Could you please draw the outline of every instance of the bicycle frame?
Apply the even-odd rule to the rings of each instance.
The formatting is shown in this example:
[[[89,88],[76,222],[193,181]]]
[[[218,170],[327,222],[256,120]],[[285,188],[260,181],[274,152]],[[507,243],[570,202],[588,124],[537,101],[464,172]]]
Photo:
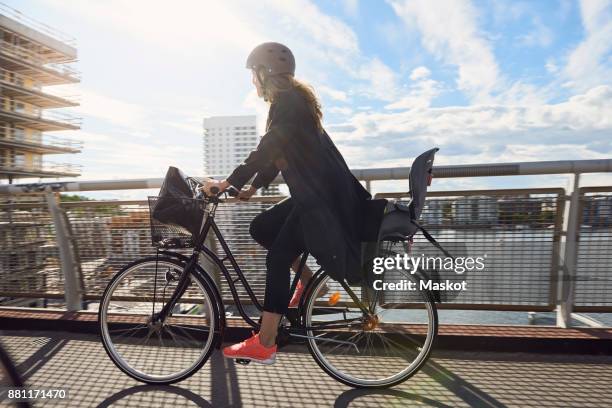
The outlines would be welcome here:
[[[187,289],[190,283],[190,278],[201,254],[208,256],[219,268],[228,284],[234,302],[241,317],[251,326],[255,329],[259,329],[259,324],[248,316],[240,299],[236,287],[236,282],[240,281],[253,305],[261,312],[264,308],[257,298],[217,225],[214,219],[217,206],[221,200],[217,197],[209,197],[208,202],[211,206],[206,206],[200,232],[196,239],[192,253],[180,277],[176,288],[169,300],[163,307],[161,311],[153,316],[153,321],[165,321],[176,303]],[[225,256],[221,259],[212,251],[204,245],[205,240],[211,230],[223,249]],[[299,266],[291,284],[290,293],[294,292],[309,254],[306,250],[301,257]],[[367,309],[345,282],[339,282],[363,312],[367,313]],[[233,278],[230,272],[224,263],[228,259],[237,277]],[[163,251],[168,254],[172,251]]]

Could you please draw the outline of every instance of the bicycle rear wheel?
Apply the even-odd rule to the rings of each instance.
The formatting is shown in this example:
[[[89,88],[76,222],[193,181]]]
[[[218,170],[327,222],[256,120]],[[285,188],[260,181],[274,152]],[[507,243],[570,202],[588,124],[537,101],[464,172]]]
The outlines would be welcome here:
[[[150,257],[131,263],[118,272],[107,287],[101,300],[99,312],[99,322],[103,344],[112,361],[124,372],[137,380],[152,384],[169,384],[189,377],[205,363],[213,350],[215,333],[219,324],[219,318],[214,296],[206,283],[199,280],[195,275],[191,275],[191,282],[187,290],[177,302],[168,318],[163,322],[153,322],[152,315],[160,311],[172,295],[183,272],[184,264],[176,259],[163,257]]]
[[[434,299],[428,291],[418,290],[418,278],[406,271],[388,271],[380,278],[384,282],[397,282],[401,280],[415,282],[417,291],[376,291],[359,286],[351,287],[352,292],[368,307],[368,314],[362,311],[343,287],[324,273],[317,276],[303,308],[303,321],[307,331],[309,351],[320,367],[336,380],[353,387],[364,388],[383,388],[401,383],[416,373],[429,357],[437,331],[438,319]],[[399,249],[387,249],[395,252]]]

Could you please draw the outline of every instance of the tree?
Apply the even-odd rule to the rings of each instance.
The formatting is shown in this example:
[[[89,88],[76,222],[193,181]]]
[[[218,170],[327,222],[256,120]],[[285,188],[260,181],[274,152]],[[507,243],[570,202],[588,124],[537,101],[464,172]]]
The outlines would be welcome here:
[[[73,194],[72,195],[68,194],[60,194],[60,201],[63,202],[69,202],[86,201],[90,201],[93,200],[89,198],[84,196]]]

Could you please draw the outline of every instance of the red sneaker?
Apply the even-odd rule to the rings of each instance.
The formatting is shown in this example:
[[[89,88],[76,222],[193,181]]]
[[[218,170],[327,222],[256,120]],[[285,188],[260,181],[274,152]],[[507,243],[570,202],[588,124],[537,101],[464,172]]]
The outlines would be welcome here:
[[[253,336],[239,343],[223,348],[223,356],[227,358],[248,360],[263,364],[274,364],[277,350],[277,346],[267,347],[264,346],[260,343],[258,334],[254,334]]]

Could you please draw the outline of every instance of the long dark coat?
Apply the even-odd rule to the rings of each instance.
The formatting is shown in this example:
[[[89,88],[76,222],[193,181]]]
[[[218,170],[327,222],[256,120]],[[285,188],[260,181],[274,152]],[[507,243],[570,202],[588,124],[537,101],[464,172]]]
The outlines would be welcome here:
[[[352,284],[361,280],[361,230],[365,201],[371,198],[370,194],[352,174],[342,156],[324,129],[318,129],[308,109],[308,105],[298,90],[293,89],[279,93],[270,107],[266,133],[255,150],[251,152],[244,162],[235,169],[227,179],[230,184],[239,189],[255,174],[254,187],[268,185],[276,176],[280,169],[299,213],[307,249],[331,277],[337,280],[346,279]]]

